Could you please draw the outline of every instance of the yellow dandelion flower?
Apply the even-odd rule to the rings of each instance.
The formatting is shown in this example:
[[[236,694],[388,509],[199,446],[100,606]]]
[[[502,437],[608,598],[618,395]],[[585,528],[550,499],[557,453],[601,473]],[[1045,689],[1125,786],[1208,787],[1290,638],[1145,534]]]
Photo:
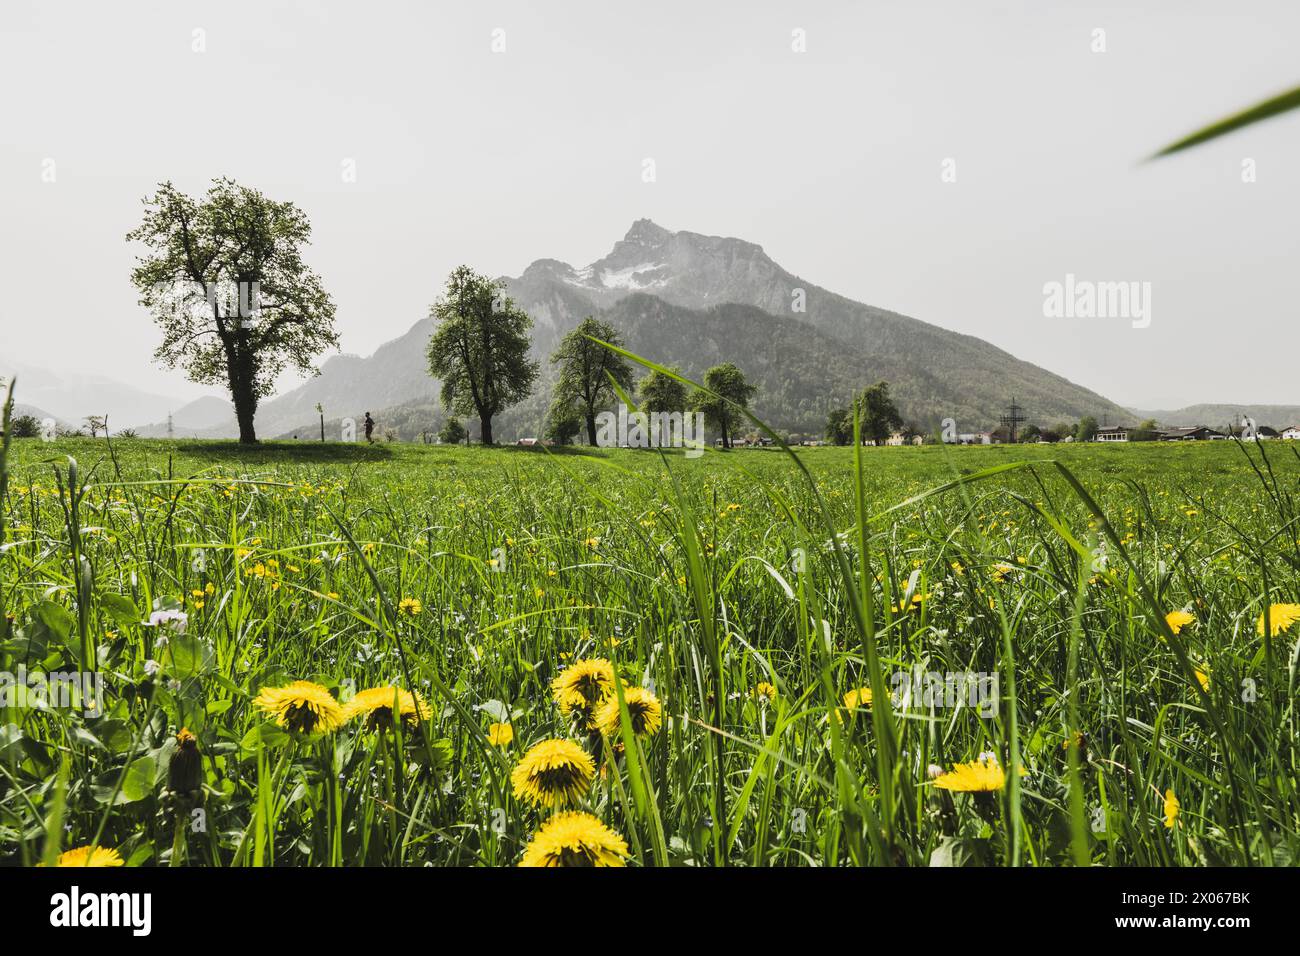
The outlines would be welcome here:
[[[627,844],[620,836],[591,814],[580,812],[564,812],[553,816],[545,822],[531,838],[519,866],[524,867],[622,867],[628,854]]]
[[[69,867],[120,867],[126,865],[117,850],[95,846],[84,846],[61,853],[57,859],[55,866],[60,868]]]
[[[402,598],[399,602],[398,607],[399,613],[412,617],[418,616],[423,611],[421,600],[414,598]]]
[[[345,720],[363,717],[368,730],[381,730],[391,726],[395,700],[399,714],[404,725],[410,726],[431,718],[431,709],[419,694],[391,686],[381,686],[360,691],[344,706]]]
[[[552,689],[555,700],[563,713],[574,711],[589,712],[613,692],[614,680],[613,666],[609,660],[602,658],[581,659],[566,668],[552,681]]]
[[[755,697],[763,701],[770,702],[774,701],[777,695],[777,690],[773,684],[766,682],[759,682],[754,689],[754,693]]]
[[[490,725],[488,732],[488,740],[493,746],[504,747],[509,745],[514,740],[514,732],[511,723],[494,723]]]
[[[548,739],[531,747],[516,766],[511,777],[514,796],[538,807],[558,809],[577,803],[589,790],[595,775],[595,766],[591,757],[578,744],[562,739]]]
[[[937,777],[934,781],[935,786],[952,791],[961,792],[991,792],[1001,790],[1005,786],[1006,773],[997,760],[987,756],[967,763],[955,764],[953,770]],[[1019,770],[1022,777],[1028,773],[1022,765]]]
[[[928,599],[928,595],[925,595],[918,592],[911,595],[910,604],[906,597],[902,598],[893,609],[897,613],[903,613],[915,609],[920,608],[923,602]]]
[[[1269,631],[1269,636],[1275,636],[1289,629],[1300,617],[1300,604],[1282,603],[1271,604],[1267,615]],[[1260,636],[1264,636],[1265,622],[1265,614],[1261,614],[1257,623],[1257,632]]]
[[[1176,822],[1180,812],[1180,803],[1172,789],[1167,789],[1164,796],[1164,803],[1163,807],[1164,819],[1164,826],[1171,829],[1176,826]]]
[[[280,688],[262,688],[258,696],[253,700],[253,704],[274,717],[279,725],[292,731],[305,734],[335,731],[348,720],[344,710],[326,687],[307,681],[300,680]]]
[[[842,699],[843,705],[842,709],[836,711],[836,716],[842,723],[845,714],[851,715],[860,707],[871,708],[873,695],[870,687],[860,687],[845,694]]]
[[[1210,679],[1208,674],[1204,669],[1198,668],[1194,671],[1195,676],[1203,691],[1209,691]]]
[[[1173,634],[1178,635],[1182,628],[1195,622],[1195,616],[1185,611],[1179,610],[1168,613],[1165,617],[1166,623]]]
[[[624,687],[624,698],[633,732],[638,735],[653,735],[659,730],[662,719],[662,706],[657,697],[650,691],[639,687]],[[605,736],[617,736],[621,729],[621,718],[617,695],[612,695],[607,699],[596,715],[595,724]]]

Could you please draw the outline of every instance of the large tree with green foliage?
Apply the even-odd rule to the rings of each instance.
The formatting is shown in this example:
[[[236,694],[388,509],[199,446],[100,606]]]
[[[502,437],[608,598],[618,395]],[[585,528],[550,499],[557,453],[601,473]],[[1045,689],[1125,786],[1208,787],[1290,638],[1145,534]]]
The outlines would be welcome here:
[[[648,413],[666,412],[685,412],[687,408],[687,396],[686,387],[678,379],[657,370],[652,370],[638,383],[639,409]],[[680,369],[673,367],[668,370],[677,375],[681,374]]]
[[[902,427],[903,421],[901,414],[889,394],[889,384],[883,380],[865,388],[857,400],[861,420],[860,429],[863,440],[869,441],[874,445],[881,444],[896,430]]]
[[[840,408],[829,411],[825,431],[825,440],[835,445],[842,446],[852,443],[853,424],[851,411],[847,408]]]
[[[735,406],[745,407],[758,389],[746,381],[743,372],[732,363],[725,363],[706,370],[703,384],[708,391],[697,389],[691,397],[692,408],[705,414],[706,421],[719,429],[724,448],[731,448],[731,434],[743,415]]]
[[[528,358],[532,319],[504,295],[504,280],[494,281],[462,265],[449,274],[443,295],[432,308],[431,315],[438,323],[427,350],[431,375],[442,379],[441,398],[450,410],[463,414],[477,414],[480,424],[480,442],[492,445],[492,417],[528,396],[537,377],[539,364]]]
[[[583,428],[584,422],[582,414],[571,404],[563,402],[553,402],[544,421],[543,439],[557,445],[570,445]]]
[[[615,399],[615,390],[610,379],[626,392],[632,389],[632,367],[625,357],[593,340],[621,346],[622,342],[618,332],[611,324],[588,316],[574,329],[564,336],[549,361],[559,366],[559,377],[555,387],[553,403],[573,407],[583,417],[589,443],[594,446],[597,440],[596,414]]]
[[[1085,442],[1092,441],[1095,437],[1099,427],[1096,418],[1092,416],[1084,416],[1079,422],[1075,430],[1075,440],[1079,442]]]
[[[466,441],[468,433],[458,418],[451,415],[445,422],[439,433],[439,440],[444,444],[460,444]]]
[[[170,182],[161,184],[154,195],[144,200],[144,220],[126,236],[147,246],[130,278],[164,335],[154,357],[170,367],[182,367],[193,382],[226,387],[230,392],[243,444],[256,442],[254,418],[259,401],[271,392],[278,376],[287,368],[314,375],[314,359],[321,351],[338,345],[334,306],[319,277],[303,262],[302,249],[310,240],[310,222],[292,202],[277,202],[230,179],[216,179],[203,197],[195,199],[177,190]]]

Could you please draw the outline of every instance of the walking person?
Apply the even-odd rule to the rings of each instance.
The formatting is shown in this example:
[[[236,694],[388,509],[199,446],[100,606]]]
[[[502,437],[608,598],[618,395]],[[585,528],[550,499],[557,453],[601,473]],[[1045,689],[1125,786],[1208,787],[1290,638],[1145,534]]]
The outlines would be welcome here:
[[[365,437],[368,443],[373,443],[373,431],[375,423],[369,411],[366,411],[364,418],[364,429]]]

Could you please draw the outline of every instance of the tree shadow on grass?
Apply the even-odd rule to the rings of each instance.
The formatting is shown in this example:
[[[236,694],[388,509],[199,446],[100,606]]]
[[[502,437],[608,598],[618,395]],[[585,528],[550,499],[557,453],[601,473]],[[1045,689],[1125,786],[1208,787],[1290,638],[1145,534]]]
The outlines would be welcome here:
[[[234,441],[193,441],[177,443],[177,451],[193,458],[217,462],[235,461],[245,463],[295,462],[325,464],[345,464],[388,460],[394,456],[391,448],[378,444],[330,442],[282,441],[266,441],[253,445],[244,445]]]

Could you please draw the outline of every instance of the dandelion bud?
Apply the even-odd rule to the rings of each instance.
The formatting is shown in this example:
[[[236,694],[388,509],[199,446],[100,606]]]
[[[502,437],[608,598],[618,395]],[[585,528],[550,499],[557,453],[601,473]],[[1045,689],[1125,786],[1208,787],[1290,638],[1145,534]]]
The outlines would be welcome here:
[[[196,737],[187,729],[183,728],[176,736],[177,746],[169,762],[168,789],[174,793],[189,794],[202,788],[202,760],[198,749]]]

